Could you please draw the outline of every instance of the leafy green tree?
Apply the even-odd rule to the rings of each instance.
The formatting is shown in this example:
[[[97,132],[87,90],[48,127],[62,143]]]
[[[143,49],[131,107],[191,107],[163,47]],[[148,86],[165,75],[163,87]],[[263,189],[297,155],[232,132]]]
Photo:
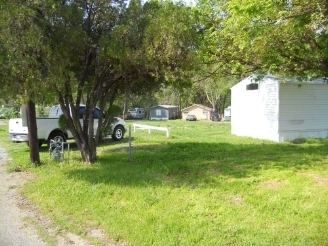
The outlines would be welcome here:
[[[207,36],[208,43],[212,44],[210,51],[213,59],[227,62],[227,69],[235,73],[248,73],[252,71],[267,73],[275,73],[288,75],[309,76],[327,76],[328,70],[327,48],[328,36],[327,30],[328,16],[328,2],[323,0],[314,1],[308,0],[278,1],[250,0],[232,0],[225,3],[218,3],[216,7],[221,6],[223,10],[221,15],[217,12],[217,18],[222,15],[220,25],[212,26],[211,37]]]
[[[30,155],[31,162],[40,164],[38,148],[35,104],[39,99],[44,97],[47,85],[43,79],[47,70],[44,58],[48,53],[47,47],[44,42],[45,41],[39,19],[40,15],[33,7],[33,5],[19,1],[11,1],[9,2],[1,2],[1,8],[0,27],[1,31],[0,40],[0,54],[1,70],[0,68],[2,86],[8,97],[20,97],[22,103],[26,105],[28,120]]]
[[[112,62],[106,55],[106,49],[107,41],[111,34],[113,29],[120,20],[120,12],[124,2],[116,1],[115,3],[102,0],[86,1],[80,1],[68,1],[61,2],[54,6],[55,12],[49,24],[51,45],[53,58],[52,61],[52,78],[58,100],[67,119],[68,127],[72,133],[77,144],[81,152],[82,159],[89,164],[96,160],[96,146],[104,128],[104,122],[109,122],[109,119],[104,119],[103,114],[100,115],[98,128],[97,132],[94,132],[94,111],[97,104],[103,112],[107,103],[113,104],[113,99],[117,93],[120,85],[120,81],[111,67]],[[83,123],[81,124],[78,114],[78,109],[83,98],[86,105],[83,117]]]
[[[40,98],[44,98],[45,88],[54,93],[61,106],[68,125],[81,152],[82,159],[88,163],[95,162],[97,154],[96,147],[103,130],[111,120],[100,113],[98,131],[94,133],[94,109],[98,105],[103,113],[106,109],[110,112],[115,100],[120,94],[130,91],[138,95],[148,94],[159,89],[164,84],[174,84],[181,88],[186,85],[187,80],[183,80],[186,71],[192,67],[193,42],[192,27],[188,12],[183,5],[170,2],[149,2],[143,5],[137,1],[132,1],[127,9],[124,1],[119,0],[110,2],[106,0],[70,0],[64,1],[48,0],[43,2],[35,1],[25,2],[17,1],[10,5],[15,14],[7,12],[7,17],[11,16],[11,20],[2,26],[11,39],[11,44],[6,43],[4,34],[1,40],[3,42],[1,59],[10,59],[10,65],[1,69],[3,74],[8,74],[13,82],[20,86],[19,96],[25,95],[27,99],[29,112],[33,112],[34,103]],[[87,105],[81,125],[78,115],[78,106],[83,101]],[[31,123],[30,133],[36,132],[36,126]],[[17,32],[12,32],[13,23],[18,25]],[[13,89],[12,84],[8,85],[8,89]],[[19,18],[26,20],[18,23]]]
[[[214,111],[217,112],[222,108],[221,103],[225,104],[224,103],[224,101],[227,96],[228,92],[232,86],[236,83],[237,79],[231,76],[223,77],[222,77],[215,75],[217,74],[209,73],[205,74],[200,73],[197,77],[198,81],[195,84],[195,86],[205,93],[207,101],[211,106]]]
[[[193,23],[192,15],[190,15],[190,9],[181,4],[175,4],[171,2],[149,1],[143,5],[138,1],[131,1],[124,19],[120,25],[115,28],[113,37],[110,41],[111,45],[109,51],[111,55],[116,57],[118,66],[125,67],[121,75],[128,84],[124,91],[126,101],[153,94],[160,95],[164,88],[175,88],[176,93],[186,87],[190,87],[191,83],[189,73],[194,69],[195,43],[196,33]],[[144,107],[147,111],[153,102],[152,100],[147,100]],[[158,102],[164,102],[160,98]]]

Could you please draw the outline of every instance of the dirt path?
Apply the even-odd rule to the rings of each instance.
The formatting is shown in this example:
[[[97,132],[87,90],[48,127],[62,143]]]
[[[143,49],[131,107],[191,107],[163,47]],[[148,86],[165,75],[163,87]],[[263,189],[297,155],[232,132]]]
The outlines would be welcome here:
[[[38,212],[38,207],[31,203],[22,196],[20,189],[26,181],[33,179],[32,175],[26,172],[17,172],[7,173],[7,163],[11,160],[3,147],[2,149],[0,142],[0,246],[65,246],[69,245],[84,246],[94,246],[91,243],[79,236],[73,233],[61,230],[57,227],[47,218]],[[94,228],[88,228],[85,233],[88,237],[97,239],[98,243],[96,245],[112,246],[125,245],[127,244],[112,242],[100,229]],[[38,234],[40,231],[44,234],[42,239]],[[0,121],[0,125],[4,123]]]
[[[8,173],[7,168],[8,156],[4,148],[0,148],[0,246],[44,246],[48,245],[65,246],[69,245],[86,246],[93,246],[91,244],[79,236],[69,232],[60,231],[52,224],[50,220],[38,213],[38,208],[23,197],[19,190],[22,185],[27,181],[33,178],[31,175],[25,172],[16,172]],[[87,233],[101,240],[102,241],[101,245],[112,245],[103,233],[98,230],[92,230]],[[35,228],[39,226],[47,239],[47,243],[38,235],[39,231]],[[31,220],[35,222],[31,224]]]
[[[92,246],[92,245],[79,236],[69,232],[60,231],[52,224],[50,220],[38,213],[38,208],[23,197],[19,190],[22,185],[27,181],[33,178],[31,175],[25,172],[16,172],[8,173],[6,169],[7,169],[8,156],[4,148],[0,148],[0,246],[43,246],[48,245],[65,246],[69,245],[88,246]],[[49,243],[47,243],[39,237],[36,226],[41,228],[41,230],[45,235]],[[103,237],[105,235],[97,234]],[[34,223],[30,223],[31,219]],[[103,245],[107,245],[106,241]]]
[[[62,230],[55,225],[47,218],[38,212],[38,207],[24,198],[20,192],[22,185],[29,180],[33,179],[32,175],[26,172],[17,172],[7,173],[7,165],[10,160],[10,158],[3,147],[2,149],[0,142],[0,246],[65,246],[69,245],[84,246],[94,246],[92,244],[83,238],[71,232]],[[101,229],[95,228],[86,228],[85,234],[90,238],[96,239],[96,245],[109,246],[124,246],[129,245],[122,242],[118,242],[109,239]],[[5,125],[8,123],[0,120],[0,125]],[[44,234],[42,239],[38,234],[40,231]]]
[[[3,246],[39,246],[46,245],[45,242],[38,237],[36,229],[29,225],[23,220],[29,215],[29,211],[21,209],[18,205],[24,205],[24,201],[18,191],[19,188],[28,177],[25,173],[7,173],[6,168],[6,164],[8,160],[8,156],[3,148],[0,148],[0,245]]]

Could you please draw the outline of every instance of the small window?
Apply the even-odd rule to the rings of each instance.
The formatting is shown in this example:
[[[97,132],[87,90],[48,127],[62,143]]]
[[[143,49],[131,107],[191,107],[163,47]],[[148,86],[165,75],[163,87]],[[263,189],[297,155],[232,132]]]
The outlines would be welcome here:
[[[100,111],[98,108],[95,108],[94,113],[94,119],[99,119]]]
[[[246,90],[258,90],[258,84],[256,83],[253,83],[246,85]]]
[[[184,111],[183,114],[188,115],[189,112],[188,111]]]
[[[83,114],[85,110],[85,107],[79,107],[79,113],[78,111],[79,119],[83,119]]]
[[[208,111],[207,110],[203,110],[203,114],[206,115],[208,114]]]
[[[156,116],[161,116],[161,110],[160,109],[156,109]]]
[[[85,110],[85,107],[79,107],[79,111],[78,116],[79,114],[79,119],[83,119],[83,115]],[[94,119],[98,119],[100,114],[100,110],[97,108],[95,108],[94,113]]]

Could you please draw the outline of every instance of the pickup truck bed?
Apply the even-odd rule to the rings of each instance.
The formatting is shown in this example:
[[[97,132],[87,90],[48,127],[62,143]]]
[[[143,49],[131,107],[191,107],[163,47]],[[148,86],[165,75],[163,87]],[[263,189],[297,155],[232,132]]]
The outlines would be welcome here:
[[[51,134],[51,133],[55,131],[58,131],[63,132],[59,129],[58,124],[58,118],[37,118],[38,135],[39,141],[43,142],[47,140]],[[15,142],[27,142],[28,140],[28,128],[25,126],[23,126],[23,122],[22,118],[14,118],[9,120],[9,133],[11,137],[11,140]],[[68,131],[66,135],[67,135],[66,139],[68,139],[72,138],[72,134]]]

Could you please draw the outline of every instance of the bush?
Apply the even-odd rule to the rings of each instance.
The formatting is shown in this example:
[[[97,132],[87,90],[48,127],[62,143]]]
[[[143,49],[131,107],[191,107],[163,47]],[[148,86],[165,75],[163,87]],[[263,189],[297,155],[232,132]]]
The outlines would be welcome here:
[[[2,107],[4,108],[0,108],[0,118],[10,119],[11,118],[15,118],[19,117],[19,111],[14,108],[6,108]]]
[[[46,107],[37,105],[36,108],[36,113],[37,117],[48,117],[49,113],[50,107]]]
[[[63,114],[59,116],[58,123],[60,129],[64,132],[66,132],[68,129],[68,122],[67,117]]]

